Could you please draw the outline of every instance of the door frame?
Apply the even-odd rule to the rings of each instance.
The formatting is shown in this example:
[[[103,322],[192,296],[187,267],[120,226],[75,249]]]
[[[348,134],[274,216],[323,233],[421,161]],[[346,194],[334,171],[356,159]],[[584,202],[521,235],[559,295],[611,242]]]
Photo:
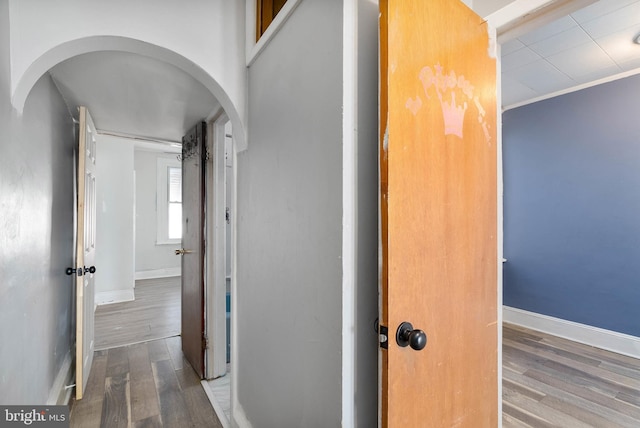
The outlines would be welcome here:
[[[207,143],[207,151],[212,154],[206,178],[207,212],[206,224],[212,227],[207,227],[205,240],[206,244],[205,293],[205,330],[209,343],[205,352],[205,379],[212,379],[226,374],[226,266],[227,262],[226,251],[227,245],[232,245],[232,253],[234,246],[226,241],[226,220],[225,215],[226,199],[226,179],[225,144],[226,134],[225,127],[229,120],[228,116],[222,110],[207,121],[208,134]],[[235,187],[232,182],[232,198],[235,191]]]
[[[224,191],[226,193],[225,177],[226,163],[224,159],[226,132],[225,128],[229,121],[228,115],[220,108],[206,119],[208,130],[207,147],[214,157],[220,158],[221,162],[212,162],[211,173],[206,180],[206,194],[210,195],[217,190],[222,197],[216,202],[216,196],[207,198],[206,206],[207,212],[207,223],[215,226],[207,229],[205,243],[207,251],[206,262],[207,266],[219,266],[218,271],[225,274],[215,276],[214,269],[207,269],[205,276],[205,330],[207,335],[214,331],[215,323],[226,325],[226,307],[224,312],[219,311],[217,318],[214,310],[215,300],[222,296],[223,305],[226,304],[226,249],[225,245],[226,235],[226,224],[224,208],[215,210],[215,207],[225,207]],[[231,371],[227,374],[230,378],[230,393],[231,417],[229,422],[244,427],[250,425],[238,403],[237,384],[237,363],[238,359],[237,346],[237,251],[237,158],[238,148],[234,139],[229,154],[232,158],[231,172],[226,178],[232,181],[229,186],[231,204],[230,208],[231,240],[226,244],[231,246],[231,313],[230,317],[231,331],[230,343],[231,355]],[[211,348],[217,344],[212,342],[205,352],[205,379],[213,379],[214,355]],[[219,347],[225,349],[225,367],[226,365],[226,343],[220,342]],[[213,240],[219,235],[223,237],[219,242]],[[214,233],[216,223],[219,229],[218,235]]]

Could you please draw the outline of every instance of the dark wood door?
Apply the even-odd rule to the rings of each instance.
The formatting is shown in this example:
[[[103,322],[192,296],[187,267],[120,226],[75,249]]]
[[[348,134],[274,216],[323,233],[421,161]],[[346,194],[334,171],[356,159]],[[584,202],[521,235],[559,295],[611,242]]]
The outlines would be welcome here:
[[[415,427],[496,427],[498,423],[498,294],[497,211],[496,62],[486,23],[458,0],[380,0],[381,74],[380,114],[381,124],[380,168],[381,174],[381,209],[383,262],[381,324],[388,327],[388,349],[381,349],[382,385],[382,426],[394,428]],[[413,324],[402,336],[418,348],[427,345],[420,351],[395,337],[403,321]]]
[[[178,251],[182,258],[182,328],[182,347],[185,357],[200,377],[204,379],[204,355],[206,343],[204,333],[204,260],[205,253],[204,232],[205,220],[204,209],[205,199],[206,125],[203,121],[192,128],[188,134],[183,137],[182,162],[182,249]]]

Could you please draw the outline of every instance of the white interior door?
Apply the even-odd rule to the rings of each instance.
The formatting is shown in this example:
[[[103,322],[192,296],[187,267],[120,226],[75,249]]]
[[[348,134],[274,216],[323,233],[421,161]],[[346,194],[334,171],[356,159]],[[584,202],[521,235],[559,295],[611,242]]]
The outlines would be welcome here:
[[[94,307],[95,293],[94,268],[96,227],[96,134],[95,127],[86,107],[80,106],[77,193],[77,231],[76,256],[76,399],[82,399],[89,375],[93,358],[94,348]]]

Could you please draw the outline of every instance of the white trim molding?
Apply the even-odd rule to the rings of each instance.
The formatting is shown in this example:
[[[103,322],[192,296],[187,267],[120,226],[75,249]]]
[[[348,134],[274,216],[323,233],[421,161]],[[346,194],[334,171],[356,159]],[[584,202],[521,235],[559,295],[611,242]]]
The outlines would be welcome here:
[[[503,7],[483,18],[485,18],[493,28],[496,28],[499,40],[502,43],[520,36],[526,33],[567,15],[598,1],[596,0],[515,0]]]
[[[246,66],[249,67],[254,61],[260,53],[266,46],[270,40],[280,29],[298,5],[301,0],[288,0],[276,16],[263,34],[256,43],[256,34],[257,4],[256,0],[246,0]]]
[[[135,272],[135,280],[140,280],[151,279],[172,277],[181,276],[181,267],[175,267],[173,268],[164,268],[160,269],[139,271]]]
[[[497,304],[496,308],[497,312],[497,369],[498,415],[502,415],[503,409],[503,404],[502,400],[503,388],[502,382],[503,374],[502,360],[503,358],[503,338],[502,334],[503,312],[499,309],[503,307],[503,286],[504,282],[503,275],[504,251],[504,189],[502,124],[501,103],[498,101],[502,99],[501,47],[499,43],[495,43],[496,73],[496,127],[497,147],[496,154],[497,170],[496,181],[497,190],[497,250]],[[489,36],[489,40],[496,41],[497,35],[495,28],[490,25],[488,26]],[[501,417],[500,420],[499,428],[503,427]]]
[[[131,301],[135,300],[135,296],[133,288],[128,290],[114,290],[110,291],[98,292],[95,295],[95,305],[101,305],[117,303]]]
[[[213,196],[207,198],[207,224],[213,227],[207,227],[206,238],[208,251],[206,251],[206,304],[207,312],[205,330],[212,346],[205,351],[206,371],[205,375],[208,380],[225,375],[227,370],[226,291],[226,251],[231,242],[227,242],[226,233],[227,221],[225,215],[225,208],[233,195],[227,195],[227,172],[225,151],[227,138],[233,131],[228,132],[229,119],[226,114],[221,114],[216,120],[207,124],[208,128],[207,145],[209,152],[214,154],[207,163],[206,184],[206,193]]]
[[[357,258],[357,190],[358,172],[357,151],[358,115],[358,0],[345,0],[343,4],[343,108],[342,135],[342,156],[343,160],[342,173],[342,278],[342,380],[341,388],[342,400],[342,427],[356,426],[356,366],[357,362],[356,349],[356,286],[357,274],[356,270]]]
[[[609,330],[548,316],[511,307],[503,306],[503,321],[546,333],[606,350],[636,358],[640,358],[640,337],[633,336]]]
[[[552,98],[578,91],[610,82],[640,74],[640,68],[636,68],[634,69],[596,80],[578,85],[558,91],[512,104],[503,107],[503,112],[526,105]]]
[[[230,422],[226,415],[222,406],[215,396],[208,381],[205,379],[201,380],[201,384],[204,390],[206,395],[210,402],[219,421],[223,428],[230,428]]]
[[[50,390],[46,405],[68,405],[71,396],[72,388],[67,388],[67,384],[73,383],[72,380],[75,374],[75,370],[72,370],[72,359],[70,351],[65,357],[62,363],[59,371]]]

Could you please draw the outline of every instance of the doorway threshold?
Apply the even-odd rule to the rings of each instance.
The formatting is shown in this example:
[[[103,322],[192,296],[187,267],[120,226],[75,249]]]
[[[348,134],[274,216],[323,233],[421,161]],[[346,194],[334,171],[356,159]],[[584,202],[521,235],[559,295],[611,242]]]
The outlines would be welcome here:
[[[225,376],[210,380],[202,380],[201,382],[204,390],[219,420],[224,428],[230,428],[230,417],[231,413],[230,398],[230,383],[231,375],[229,371]]]

